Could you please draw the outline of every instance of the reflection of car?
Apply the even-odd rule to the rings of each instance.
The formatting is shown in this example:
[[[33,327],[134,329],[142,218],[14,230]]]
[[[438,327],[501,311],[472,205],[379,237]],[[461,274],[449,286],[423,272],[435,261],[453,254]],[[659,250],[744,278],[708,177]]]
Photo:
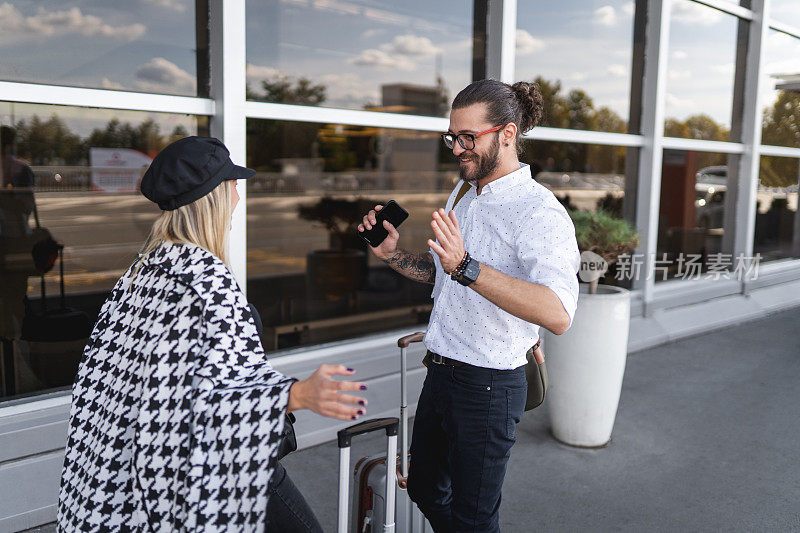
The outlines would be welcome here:
[[[305,190],[301,183],[295,177],[282,175],[277,175],[270,173],[257,173],[257,175],[247,181],[248,191],[264,193],[301,193]]]
[[[727,168],[723,166],[702,168],[696,175],[696,182],[695,186],[696,194],[695,200],[696,226],[702,228],[723,228],[723,222],[727,174]]]
[[[336,174],[323,177],[320,181],[322,188],[326,190],[350,191],[359,189],[359,180],[353,174]]]

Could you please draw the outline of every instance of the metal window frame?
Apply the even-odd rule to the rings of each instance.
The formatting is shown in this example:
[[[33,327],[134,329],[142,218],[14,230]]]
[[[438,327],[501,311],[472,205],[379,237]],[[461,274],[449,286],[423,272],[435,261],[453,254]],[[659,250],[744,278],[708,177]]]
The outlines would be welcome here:
[[[245,0],[212,0],[209,2],[211,93],[216,112],[211,119],[211,134],[221,139],[228,148],[233,162],[240,165],[246,165],[246,120],[244,110],[246,95],[246,38],[245,31],[246,9]],[[243,184],[237,188],[240,199],[232,219],[229,248],[229,260],[231,268],[242,290],[246,292],[247,288],[246,241],[246,210],[247,192]]]

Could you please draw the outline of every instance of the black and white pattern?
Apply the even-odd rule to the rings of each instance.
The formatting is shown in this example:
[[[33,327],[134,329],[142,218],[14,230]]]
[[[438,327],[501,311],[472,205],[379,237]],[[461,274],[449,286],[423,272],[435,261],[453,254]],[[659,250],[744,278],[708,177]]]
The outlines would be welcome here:
[[[195,245],[166,243],[142,260],[140,271],[133,277],[133,267],[119,280],[103,307],[83,357],[73,390],[70,426],[58,508],[59,531],[131,530],[136,531],[263,531],[268,494],[266,490],[276,462],[290,386],[294,382],[272,369],[265,356],[245,298],[227,267],[216,256]]]

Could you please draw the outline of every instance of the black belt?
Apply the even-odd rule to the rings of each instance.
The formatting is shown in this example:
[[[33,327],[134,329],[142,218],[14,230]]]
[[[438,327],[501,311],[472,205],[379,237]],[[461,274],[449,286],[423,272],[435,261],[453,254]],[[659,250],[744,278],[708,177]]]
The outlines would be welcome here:
[[[423,363],[426,367],[430,363],[456,367],[465,366],[475,366],[467,363],[449,358],[435,353],[428,350],[426,355],[423,360]],[[536,350],[541,344],[541,337],[530,350],[532,352]]]
[[[449,358],[435,353],[428,350],[426,355],[423,361],[425,363],[432,363],[442,365],[458,367],[463,366],[474,366],[467,363]]]

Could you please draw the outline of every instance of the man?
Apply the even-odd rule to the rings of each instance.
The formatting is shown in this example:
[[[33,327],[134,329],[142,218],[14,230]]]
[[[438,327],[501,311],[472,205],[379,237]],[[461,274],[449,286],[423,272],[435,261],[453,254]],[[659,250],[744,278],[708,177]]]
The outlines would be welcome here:
[[[579,256],[572,220],[552,193],[532,179],[529,166],[518,162],[519,135],[535,126],[542,114],[542,98],[535,84],[517,83],[512,86],[489,79],[470,84],[455,97],[450,117],[450,129],[442,138],[459,162],[461,181],[450,196],[445,208],[433,213],[431,224],[436,239],[427,240],[431,252],[417,254],[397,248],[399,233],[388,221],[383,223],[390,235],[373,251],[376,256],[409,278],[433,284],[434,305],[425,339],[428,371],[418,403],[411,447],[411,462],[408,491],[437,532],[462,531],[499,532],[498,512],[506,466],[526,400],[525,353],[538,339],[540,326],[562,335],[571,324],[577,304]],[[378,206],[366,215],[358,230],[373,227]],[[459,202],[453,207],[464,183],[469,185]]]

